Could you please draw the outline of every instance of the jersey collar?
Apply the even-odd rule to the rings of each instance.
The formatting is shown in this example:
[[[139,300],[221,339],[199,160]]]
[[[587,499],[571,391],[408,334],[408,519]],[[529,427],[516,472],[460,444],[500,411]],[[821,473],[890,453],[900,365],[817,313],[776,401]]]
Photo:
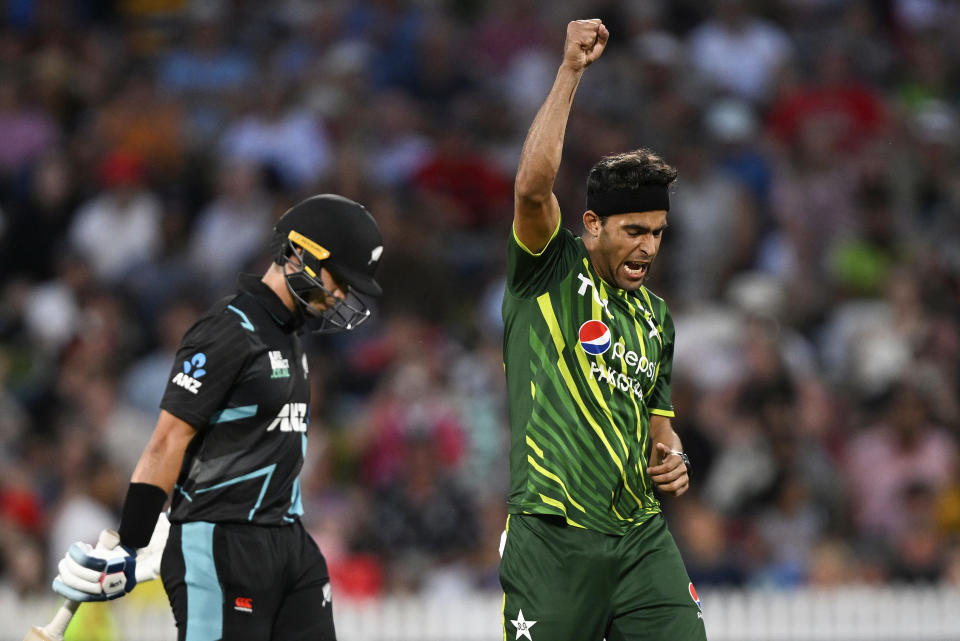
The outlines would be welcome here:
[[[269,314],[274,319],[284,332],[290,332],[299,329],[303,324],[304,320],[302,314],[291,312],[276,293],[255,274],[240,274],[238,280],[241,291],[254,297],[257,301]]]

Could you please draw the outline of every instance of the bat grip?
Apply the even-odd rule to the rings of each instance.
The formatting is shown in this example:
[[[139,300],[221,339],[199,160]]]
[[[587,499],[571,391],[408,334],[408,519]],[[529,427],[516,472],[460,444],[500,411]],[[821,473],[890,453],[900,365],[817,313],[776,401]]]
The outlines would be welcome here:
[[[80,602],[70,600],[66,600],[54,616],[52,620],[43,628],[44,632],[53,640],[62,640],[65,632],[71,620],[80,604]]]

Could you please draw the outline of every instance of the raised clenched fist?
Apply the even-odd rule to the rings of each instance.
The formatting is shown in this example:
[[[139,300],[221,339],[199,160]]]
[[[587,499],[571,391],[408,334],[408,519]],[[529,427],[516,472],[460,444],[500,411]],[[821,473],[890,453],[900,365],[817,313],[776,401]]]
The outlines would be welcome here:
[[[568,24],[565,43],[563,63],[576,71],[584,69],[591,64],[602,54],[609,36],[609,32],[600,19],[575,20]]]

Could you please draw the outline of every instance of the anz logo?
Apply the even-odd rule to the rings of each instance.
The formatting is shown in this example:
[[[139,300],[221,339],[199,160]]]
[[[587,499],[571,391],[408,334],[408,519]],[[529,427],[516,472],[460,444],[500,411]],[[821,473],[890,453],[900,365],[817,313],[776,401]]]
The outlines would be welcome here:
[[[307,403],[286,403],[281,408],[277,416],[271,423],[267,429],[268,432],[278,430],[282,432],[298,432],[303,433],[307,431],[307,427],[309,420]]]
[[[171,382],[182,387],[193,394],[197,394],[202,384],[199,379],[207,373],[203,368],[206,363],[206,357],[204,353],[200,352],[195,354],[188,360],[183,362],[183,371],[176,374]]]

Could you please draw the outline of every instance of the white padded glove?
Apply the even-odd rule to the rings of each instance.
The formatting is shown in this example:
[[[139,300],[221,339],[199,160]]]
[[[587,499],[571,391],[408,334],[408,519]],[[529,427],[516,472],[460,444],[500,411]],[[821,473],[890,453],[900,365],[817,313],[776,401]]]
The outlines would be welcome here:
[[[87,543],[79,542],[72,544],[58,566],[59,573],[53,583],[54,591],[70,600],[79,602],[112,600],[128,593],[140,582],[156,579],[159,575],[160,563],[169,528],[169,522],[165,514],[161,514],[149,543],[146,547],[136,550],[119,544],[119,534],[112,530],[102,530],[96,549]]]

